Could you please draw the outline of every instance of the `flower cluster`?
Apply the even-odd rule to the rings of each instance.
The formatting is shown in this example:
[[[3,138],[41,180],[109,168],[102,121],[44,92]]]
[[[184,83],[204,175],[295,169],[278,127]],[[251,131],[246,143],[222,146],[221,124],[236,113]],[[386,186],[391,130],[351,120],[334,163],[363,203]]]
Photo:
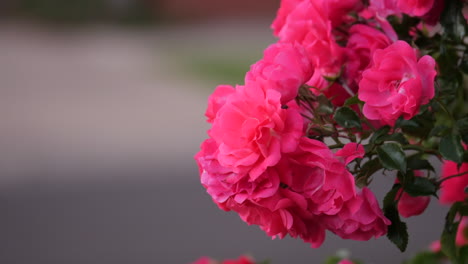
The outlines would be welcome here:
[[[255,63],[246,74],[244,83],[236,86],[219,85],[209,98],[205,115],[211,127],[199,153],[195,156],[199,169],[201,182],[220,209],[237,212],[245,223],[257,225],[271,237],[298,237],[318,248],[324,241],[327,230],[344,239],[369,240],[386,234],[402,251],[407,247],[406,225],[399,219],[422,214],[437,191],[442,187],[441,202],[464,202],[467,197],[464,190],[468,183],[468,153],[461,142],[468,142],[468,111],[466,104],[468,93],[463,87],[463,76],[468,69],[468,51],[463,39],[468,27],[461,13],[463,1],[424,0],[418,1],[388,0],[283,0],[271,28],[279,40],[267,48],[262,59]],[[380,206],[374,194],[368,187],[374,174],[382,169],[395,172],[395,183]],[[443,170],[444,177],[433,176],[434,168],[426,158],[431,155],[446,161]],[[435,84],[437,75],[439,87]]]

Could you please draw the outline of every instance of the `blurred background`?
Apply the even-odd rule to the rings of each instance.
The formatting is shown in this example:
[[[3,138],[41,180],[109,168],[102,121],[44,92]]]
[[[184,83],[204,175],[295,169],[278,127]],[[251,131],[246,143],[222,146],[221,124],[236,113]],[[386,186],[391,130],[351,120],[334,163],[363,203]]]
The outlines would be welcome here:
[[[0,263],[5,264],[125,264],[187,264],[205,255],[220,259],[250,254],[258,260],[271,259],[273,264],[296,263],[321,263],[326,257],[343,248],[351,249],[354,257],[380,264],[398,263],[438,238],[446,210],[434,201],[424,216],[409,220],[411,239],[407,252],[402,254],[385,238],[367,242],[344,241],[330,234],[321,249],[312,249],[300,240],[272,240],[255,226],[247,226],[236,214],[223,212],[216,207],[199,183],[198,172],[193,156],[207,135],[204,113],[208,96],[219,83],[241,83],[249,65],[261,58],[263,49],[275,41],[269,27],[280,1],[264,0],[249,1],[187,0],[0,0]],[[394,179],[382,175],[371,185],[380,199]]]

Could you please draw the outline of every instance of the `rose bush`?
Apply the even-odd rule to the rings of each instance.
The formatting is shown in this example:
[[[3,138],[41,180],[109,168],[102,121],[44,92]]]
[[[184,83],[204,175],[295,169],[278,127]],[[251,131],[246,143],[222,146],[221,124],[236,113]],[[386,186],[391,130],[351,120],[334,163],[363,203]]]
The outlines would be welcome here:
[[[423,214],[433,196],[451,207],[446,217],[440,246],[442,253],[427,252],[410,260],[408,264],[423,263],[420,258],[437,263],[447,257],[455,263],[463,263],[465,249],[462,240],[468,215],[468,201],[466,191],[468,184],[468,151],[464,147],[468,142],[468,93],[465,82],[468,78],[468,46],[466,42],[467,24],[462,12],[468,5],[465,1],[423,0],[419,1],[379,0],[364,1],[356,0],[283,0],[271,28],[279,41],[267,47],[262,58],[250,67],[243,84],[218,86],[210,97],[205,115],[211,127],[195,158],[199,167],[200,181],[220,209],[236,212],[248,225],[258,225],[268,236],[281,238],[288,236],[300,238],[316,249],[324,242],[327,231],[342,238],[362,241],[386,235],[402,252],[406,249],[409,239],[408,228],[402,219]],[[372,180],[382,174],[392,177],[392,183],[380,204],[372,190]],[[444,163],[441,174],[431,164],[440,159]],[[341,257],[330,263],[347,262],[347,258]]]

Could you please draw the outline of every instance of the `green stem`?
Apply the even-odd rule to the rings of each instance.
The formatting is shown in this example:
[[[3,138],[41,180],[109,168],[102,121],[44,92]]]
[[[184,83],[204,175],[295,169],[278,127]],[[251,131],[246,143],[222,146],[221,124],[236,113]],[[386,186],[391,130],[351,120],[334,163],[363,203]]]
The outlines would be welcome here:
[[[406,145],[401,147],[405,150],[416,150],[423,153],[434,155],[438,157],[442,157],[441,156],[438,151],[432,149],[428,149],[418,145]]]
[[[467,171],[453,175],[445,177],[438,182],[440,184],[445,181],[450,179],[465,175],[466,174],[468,174],[468,171]]]

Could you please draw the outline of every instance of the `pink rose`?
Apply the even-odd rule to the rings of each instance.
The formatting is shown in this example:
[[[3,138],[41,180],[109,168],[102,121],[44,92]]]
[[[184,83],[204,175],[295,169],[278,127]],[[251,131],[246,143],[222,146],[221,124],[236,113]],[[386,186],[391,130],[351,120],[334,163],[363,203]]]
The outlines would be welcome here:
[[[249,224],[259,225],[269,236],[282,238],[288,235],[301,238],[313,247],[319,247],[325,239],[325,230],[328,229],[345,238],[365,240],[373,236],[379,236],[385,232],[386,223],[375,199],[369,190],[364,190],[362,195],[356,195],[353,177],[346,168],[345,163],[363,155],[362,146],[352,142],[335,154],[322,142],[302,137],[295,151],[287,153],[283,153],[281,159],[275,166],[269,167],[258,177],[252,178],[245,174],[233,172],[231,168],[222,166],[218,161],[220,151],[216,142],[212,139],[206,140],[202,145],[202,149],[195,157],[200,167],[202,184],[220,208],[227,211],[232,210],[238,213],[242,220]],[[345,227],[354,226],[353,231]]]
[[[248,174],[242,174],[234,173],[231,169],[221,166],[217,160],[218,150],[218,146],[213,139],[209,139],[202,143],[200,152],[195,157],[200,169],[200,179],[202,184],[215,202],[219,204],[223,203],[229,198],[233,198],[236,202],[241,203],[247,199],[256,199],[269,197],[275,194],[279,188],[280,182],[279,176],[275,170],[268,169],[253,182],[249,180]]]
[[[375,28],[361,24],[357,24],[352,26],[349,30],[350,37],[349,38],[346,47],[348,58],[347,66],[345,70],[346,78],[350,80],[349,85],[354,87],[359,83],[362,77],[362,72],[368,68],[375,51],[379,49],[383,49],[389,46],[391,43],[390,39],[383,33]]]
[[[441,187],[440,202],[444,204],[449,204],[460,201],[464,201],[468,196],[465,192],[465,189],[468,185],[468,174],[464,174],[464,175],[456,177],[443,181]],[[457,163],[450,161],[444,161],[442,168],[442,176],[443,178],[468,171],[468,163],[463,163],[459,170],[457,167]]]
[[[235,88],[229,85],[219,85],[215,90],[209,97],[208,102],[208,107],[205,113],[208,122],[211,123],[213,122],[219,109],[224,105],[226,101],[229,96],[235,93]]]
[[[337,158],[323,142],[304,137],[301,140],[297,150],[293,153],[289,154],[287,162],[279,163],[281,182],[284,183],[296,192],[302,194],[314,206],[309,206],[311,211],[315,214],[322,214],[333,215],[342,210],[344,202],[354,198],[355,194],[354,178],[347,169],[344,162]]]
[[[327,19],[331,21],[333,27],[338,27],[343,23],[350,22],[354,20],[349,14],[353,11],[360,11],[363,7],[361,0],[282,0],[281,4],[276,17],[271,26],[276,36],[279,36],[279,33],[283,27],[288,21],[287,21],[291,13],[303,2],[311,2],[315,5],[319,7],[323,12],[327,14]]]
[[[342,238],[364,241],[371,239],[373,237],[377,238],[387,233],[387,226],[392,223],[384,216],[374,195],[369,189],[363,188],[361,193],[357,195],[354,199],[347,201],[343,209],[335,216],[327,216],[323,218],[323,222],[327,227],[328,229]]]
[[[355,263],[347,259],[344,259],[339,262],[336,264],[353,264]]]
[[[402,187],[397,194],[395,198],[400,197],[398,204],[398,210],[400,215],[406,218],[419,215],[423,213],[427,207],[430,201],[430,196],[418,196],[414,197],[403,191]],[[419,171],[415,171],[415,177],[421,177],[424,175]],[[398,180],[395,182],[399,182]]]
[[[436,75],[434,59],[427,55],[417,60],[416,52],[405,41],[397,41],[385,49],[375,51],[373,58],[372,65],[368,69],[363,72],[359,87],[358,95],[360,100],[365,102],[363,110],[363,114],[370,120],[380,120],[389,125],[393,126],[396,120],[401,116],[408,120],[418,113],[420,106],[428,103],[434,96],[434,79]]]
[[[321,74],[327,76],[335,76],[339,73],[344,57],[344,50],[336,42],[332,34],[332,25],[329,16],[328,8],[322,3],[318,1],[302,1],[296,7],[288,16],[285,23],[278,32],[279,37],[281,42],[293,43],[298,42],[304,46],[310,61]]]
[[[279,33],[283,27],[289,15],[297,6],[300,2],[305,1],[309,1],[307,0],[281,0],[280,8],[278,10],[277,15],[272,24],[271,27],[273,29],[275,37],[276,35],[277,37]]]
[[[238,87],[235,94],[230,96],[228,100],[218,112],[209,134],[217,142],[219,149],[217,159],[222,166],[229,168],[235,173],[248,173],[251,179],[259,177],[267,168],[275,165],[280,159],[282,153],[294,151],[302,134],[302,117],[293,107],[282,109],[281,95],[278,91],[264,87],[264,83],[258,82],[244,86]]]
[[[273,89],[281,93],[281,101],[283,105],[294,99],[297,95],[299,87],[309,80],[313,71],[313,67],[308,59],[304,49],[301,45],[288,43],[277,43],[270,46],[265,50],[263,59],[252,65],[249,72],[247,72],[245,79],[246,85],[259,80],[268,81],[268,89]]]

